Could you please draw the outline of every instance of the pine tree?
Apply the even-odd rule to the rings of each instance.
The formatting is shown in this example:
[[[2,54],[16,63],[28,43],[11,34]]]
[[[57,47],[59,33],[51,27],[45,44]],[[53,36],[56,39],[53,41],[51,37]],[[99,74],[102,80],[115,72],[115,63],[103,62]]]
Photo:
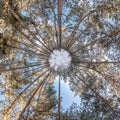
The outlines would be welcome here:
[[[48,84],[43,91],[39,93],[39,97],[36,101],[36,102],[27,107],[27,109],[21,118],[22,119],[38,120],[54,118],[54,115],[56,118],[55,113],[57,101],[56,94],[55,94],[56,92],[53,87],[54,86],[52,86]]]
[[[106,103],[106,98],[100,94],[101,86],[105,86],[104,87],[105,92],[109,86],[112,95],[120,96],[120,85],[119,79],[120,75],[119,66],[120,62],[119,45],[120,22],[119,18],[120,8],[119,0],[112,1],[112,0],[79,1],[67,0],[34,0],[30,1],[18,0],[2,0],[0,3],[0,26],[2,29],[2,39],[0,36],[0,51],[5,57],[0,62],[0,77],[1,81],[0,82],[2,94],[1,96],[4,100],[4,105],[0,104],[2,109],[0,113],[5,119],[12,119],[17,118],[20,120],[22,116],[26,111],[28,106],[34,101],[36,101],[36,97],[41,90],[45,88],[45,85],[53,83],[57,75],[65,79],[69,80],[71,89],[77,93],[75,94],[81,94],[85,87],[89,88],[91,92],[92,92],[102,100],[103,100],[112,112],[115,113],[115,109],[110,106],[108,100]],[[58,69],[56,71],[55,66],[51,68],[50,58],[56,49],[60,54],[62,50],[68,53],[68,56],[64,58],[64,56],[59,56],[62,60],[60,61],[53,61],[54,65],[58,65]],[[61,61],[65,64],[65,59],[70,57],[70,61],[66,68],[61,65]],[[61,72],[58,71],[63,67]]]

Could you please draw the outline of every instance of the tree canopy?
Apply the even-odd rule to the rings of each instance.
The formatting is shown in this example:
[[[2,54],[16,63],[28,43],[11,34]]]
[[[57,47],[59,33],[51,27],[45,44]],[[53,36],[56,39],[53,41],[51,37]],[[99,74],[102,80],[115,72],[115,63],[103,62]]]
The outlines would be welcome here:
[[[39,96],[44,98],[47,94],[43,95],[44,89],[49,88],[48,86],[52,84],[57,76],[65,80],[69,81],[70,86],[71,90],[75,92],[76,95],[81,95],[85,91],[89,89],[89,94],[92,94],[102,101],[114,115],[119,116],[118,112],[119,108],[116,112],[115,104],[116,106],[117,102],[113,105],[114,96],[120,97],[120,37],[120,0],[93,0],[89,1],[85,0],[1,0],[0,3],[0,84],[1,102],[0,104],[1,108],[0,117],[4,120],[17,120],[24,120],[24,117],[30,112],[26,112],[34,108],[39,110],[38,100]],[[70,64],[67,69],[68,70],[62,71],[56,70],[51,67],[49,60],[51,56],[55,50],[61,51],[64,50],[68,52],[71,58]],[[108,102],[110,98],[112,102]],[[47,110],[50,112],[51,109]]]

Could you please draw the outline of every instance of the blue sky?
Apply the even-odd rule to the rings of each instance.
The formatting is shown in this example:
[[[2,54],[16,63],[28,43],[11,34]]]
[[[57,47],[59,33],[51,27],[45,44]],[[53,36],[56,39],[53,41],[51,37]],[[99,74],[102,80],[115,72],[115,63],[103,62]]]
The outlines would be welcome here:
[[[71,91],[69,87],[69,82],[67,82],[65,83],[62,79],[61,82],[61,91],[62,103],[61,104],[64,109],[66,109],[74,102],[78,104],[80,104],[81,98],[77,96],[74,96],[74,92]],[[58,79],[57,77],[54,83],[55,89],[57,92],[56,93],[58,96]]]

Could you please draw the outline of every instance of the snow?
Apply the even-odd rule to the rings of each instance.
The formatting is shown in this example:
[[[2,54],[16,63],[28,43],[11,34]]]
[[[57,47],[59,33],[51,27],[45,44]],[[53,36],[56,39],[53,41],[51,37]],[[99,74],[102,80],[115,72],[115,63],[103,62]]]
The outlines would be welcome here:
[[[57,72],[63,72],[67,70],[71,63],[71,57],[68,51],[64,50],[65,49],[62,49],[58,50],[54,50],[51,54],[49,60],[50,67],[56,71]]]

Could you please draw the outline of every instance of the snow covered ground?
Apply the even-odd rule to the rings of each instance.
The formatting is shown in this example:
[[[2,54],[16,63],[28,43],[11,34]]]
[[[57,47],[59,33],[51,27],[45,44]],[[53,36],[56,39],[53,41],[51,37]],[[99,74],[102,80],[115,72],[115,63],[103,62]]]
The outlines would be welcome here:
[[[49,61],[50,67],[54,69],[55,71],[59,72],[63,72],[68,69],[69,66],[71,62],[71,57],[68,51],[67,51],[63,49],[59,50],[54,50],[53,53],[51,53]]]

